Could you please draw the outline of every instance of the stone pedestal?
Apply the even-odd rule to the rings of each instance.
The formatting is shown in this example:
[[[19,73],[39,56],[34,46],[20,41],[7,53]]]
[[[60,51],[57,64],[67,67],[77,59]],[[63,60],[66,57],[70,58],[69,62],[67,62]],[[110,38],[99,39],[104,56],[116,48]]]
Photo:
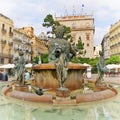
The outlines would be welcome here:
[[[67,89],[69,88],[61,87],[59,88],[58,88],[56,92],[56,96],[61,97],[69,97],[70,95],[70,91]]]

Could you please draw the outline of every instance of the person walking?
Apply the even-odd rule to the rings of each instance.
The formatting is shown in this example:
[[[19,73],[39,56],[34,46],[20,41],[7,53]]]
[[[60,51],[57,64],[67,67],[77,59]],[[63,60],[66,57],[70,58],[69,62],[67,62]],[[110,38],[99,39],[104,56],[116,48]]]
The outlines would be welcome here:
[[[6,72],[4,70],[2,73],[2,81],[8,81],[8,76]]]
[[[25,73],[25,80],[29,80],[30,78],[30,74],[27,70]]]

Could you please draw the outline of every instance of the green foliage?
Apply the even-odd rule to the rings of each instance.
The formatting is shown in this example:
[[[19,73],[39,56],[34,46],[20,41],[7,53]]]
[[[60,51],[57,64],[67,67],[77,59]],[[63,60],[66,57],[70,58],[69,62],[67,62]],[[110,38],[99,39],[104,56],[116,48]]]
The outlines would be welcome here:
[[[90,59],[89,58],[77,57],[73,57],[71,60],[71,62],[75,63],[79,63],[83,64],[84,63],[88,63],[89,65]]]
[[[32,62],[38,64],[39,60],[39,57],[37,56],[35,57],[34,57],[32,61],[34,61]]]
[[[71,62],[76,63],[81,63],[81,64],[85,63],[89,63],[90,59],[88,58],[77,57],[73,57],[71,60]]]
[[[97,73],[97,68],[98,58],[93,59],[80,57],[76,58],[78,57],[73,57],[71,60],[71,62],[75,63],[79,63],[83,64],[84,63],[90,64],[92,67],[92,73]]]
[[[112,56],[108,59],[107,59],[105,63],[108,64],[119,64],[120,62],[120,56]]]
[[[43,25],[45,27],[50,27],[54,25],[54,20],[52,15],[50,14],[49,14],[45,17]]]
[[[75,63],[79,63],[80,62],[78,58],[77,57],[73,57],[71,60],[71,62]]]
[[[96,59],[89,59],[91,60],[87,63],[94,67],[95,66],[96,66],[98,62],[98,58],[94,58]]]
[[[97,73],[98,72],[97,67],[98,62],[98,58],[94,58],[96,59],[89,59],[91,60],[87,63],[90,64],[92,67],[92,73]]]
[[[78,42],[76,45],[77,50],[78,48],[78,53],[77,57],[80,57],[83,56],[81,57],[85,56],[86,52],[86,50],[84,50],[84,44],[81,39],[81,37],[79,37]]]
[[[63,26],[64,28],[64,39],[69,40],[67,39],[72,39],[72,37],[70,33],[71,33],[70,27]]]
[[[80,59],[79,57],[80,63],[84,64],[82,63],[89,63],[90,59],[88,58],[84,58],[80,57]]]
[[[79,37],[78,44],[76,44],[77,49],[83,50],[84,48],[84,43],[82,43],[81,37]]]
[[[98,70],[97,66],[93,66],[91,71],[93,72],[91,73],[98,73]]]
[[[43,26],[49,28],[47,27],[51,27],[52,31],[48,31],[47,33],[49,33],[54,34],[55,32],[55,27],[58,26],[62,26],[59,22],[54,20],[52,15],[50,14],[49,14],[45,17],[44,21],[43,25],[42,23]],[[70,35],[71,32],[70,27],[63,26],[64,28],[64,39],[68,40],[69,39],[71,38],[71,33]]]
[[[48,54],[43,54],[42,53],[41,58],[42,63],[48,63]]]

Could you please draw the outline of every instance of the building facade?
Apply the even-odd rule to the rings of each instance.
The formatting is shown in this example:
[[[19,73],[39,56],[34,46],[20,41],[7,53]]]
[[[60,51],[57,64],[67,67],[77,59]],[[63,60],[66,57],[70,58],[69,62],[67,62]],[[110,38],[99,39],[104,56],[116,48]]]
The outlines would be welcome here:
[[[16,59],[14,58],[19,58],[19,51],[22,49],[24,51],[24,55],[25,61],[28,62],[26,63],[31,62],[31,55],[32,51],[31,44],[31,38],[25,34],[19,31],[19,29],[14,29],[13,44],[13,54],[14,54],[13,58]]]
[[[102,49],[104,52],[104,59],[106,59],[110,58],[110,44],[109,33],[107,33],[103,38],[101,45],[102,45]]]
[[[102,47],[103,46],[99,45],[95,47],[94,48],[94,58],[99,57],[99,51],[103,50],[102,49]]]
[[[78,15],[74,15],[72,16],[56,17],[55,16],[55,20],[59,21],[60,23],[61,24],[71,28],[71,33],[73,40],[73,41],[76,45],[78,42],[79,36],[84,44],[84,48],[86,51],[85,57],[92,58],[94,57],[94,33],[95,29],[94,24],[94,19],[92,15],[84,15],[76,16]]]
[[[14,25],[13,21],[9,18],[5,16],[2,14],[0,14],[0,64],[5,64],[14,62],[13,61],[13,48],[12,50],[13,46],[13,31]]]
[[[48,53],[48,50],[45,46],[44,40],[42,40],[46,38],[45,37],[43,33],[39,35],[41,36],[37,37],[34,33],[34,29],[31,27],[22,27],[24,28],[19,28],[19,30],[23,33],[24,33],[31,38],[31,42],[32,52],[31,56],[32,54],[32,59],[37,56],[41,57],[41,53],[42,54]]]
[[[120,55],[120,20],[113,25],[111,25],[109,33],[110,43],[110,56],[116,55]]]

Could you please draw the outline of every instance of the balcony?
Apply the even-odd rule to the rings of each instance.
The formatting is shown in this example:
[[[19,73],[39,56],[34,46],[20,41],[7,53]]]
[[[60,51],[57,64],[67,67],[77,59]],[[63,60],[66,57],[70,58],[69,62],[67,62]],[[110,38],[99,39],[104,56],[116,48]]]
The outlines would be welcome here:
[[[5,39],[1,39],[1,43],[4,44],[6,43],[6,40]]]
[[[9,40],[8,43],[11,47],[13,45],[13,41]]]
[[[5,29],[1,29],[1,31],[4,35],[7,31]]]
[[[13,36],[13,32],[9,32],[9,36],[12,37]]]
[[[13,58],[13,55],[9,53],[7,54],[6,54],[2,52],[0,52],[0,57],[3,58]]]
[[[22,40],[18,37],[13,37],[13,40],[17,42],[21,42]]]

